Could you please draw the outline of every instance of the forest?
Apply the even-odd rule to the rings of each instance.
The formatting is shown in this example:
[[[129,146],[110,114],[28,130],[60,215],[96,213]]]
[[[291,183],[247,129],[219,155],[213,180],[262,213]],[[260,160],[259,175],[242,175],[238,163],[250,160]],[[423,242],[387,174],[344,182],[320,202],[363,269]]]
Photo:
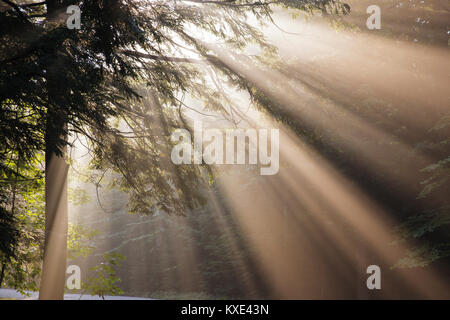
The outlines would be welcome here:
[[[23,298],[59,300],[73,296],[178,299],[450,299],[450,8],[446,0],[291,0],[0,0],[0,299]],[[371,269],[381,278],[372,283]]]

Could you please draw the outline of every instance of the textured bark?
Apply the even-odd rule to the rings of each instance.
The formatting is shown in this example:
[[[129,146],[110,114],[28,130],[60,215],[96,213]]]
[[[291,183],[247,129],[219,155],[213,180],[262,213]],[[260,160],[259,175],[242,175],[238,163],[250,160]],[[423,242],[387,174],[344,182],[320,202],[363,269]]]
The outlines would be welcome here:
[[[45,188],[46,211],[45,232],[45,240],[44,257],[40,287],[39,298],[45,300],[63,299],[64,294],[67,254],[67,235],[68,213],[67,182],[68,165],[63,157],[58,156],[54,153],[50,153],[46,167]]]
[[[56,57],[57,43],[55,43],[54,50],[50,55],[52,63],[46,66],[47,72],[47,79],[48,100],[46,141],[45,196],[45,239],[44,256],[40,286],[39,299],[44,300],[55,300],[64,298],[65,281],[67,257],[68,200],[67,187],[67,182],[68,166],[63,155],[57,155],[57,140],[66,125],[58,116],[58,92],[59,88],[58,77],[59,72]],[[53,0],[47,0],[47,22],[53,22],[57,19],[58,13],[62,11],[59,1]],[[64,148],[63,153],[67,152]]]

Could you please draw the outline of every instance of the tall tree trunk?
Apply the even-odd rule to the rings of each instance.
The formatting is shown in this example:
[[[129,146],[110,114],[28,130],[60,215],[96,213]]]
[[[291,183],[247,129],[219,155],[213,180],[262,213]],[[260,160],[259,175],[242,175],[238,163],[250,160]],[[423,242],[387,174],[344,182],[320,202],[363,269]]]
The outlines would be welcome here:
[[[46,130],[45,189],[45,242],[42,272],[39,295],[39,299],[44,300],[64,299],[64,294],[67,256],[67,236],[68,214],[67,180],[68,166],[63,155],[57,155],[57,141],[66,126],[64,119],[61,115],[61,103],[57,96],[62,94],[58,76],[59,72],[64,72],[58,66],[57,50],[58,44],[55,42],[53,50],[49,55],[49,63],[46,67],[47,71],[46,75],[48,95],[48,104]],[[58,13],[65,13],[58,0],[47,0],[47,23],[54,23],[58,18]],[[66,147],[63,151],[65,155]]]
[[[67,253],[67,235],[68,213],[67,182],[68,165],[63,157],[56,155],[54,151],[47,150],[46,158],[45,195],[46,206],[45,207],[45,239],[44,256],[41,281],[40,286],[39,299],[43,300],[54,299],[63,299],[64,295]]]

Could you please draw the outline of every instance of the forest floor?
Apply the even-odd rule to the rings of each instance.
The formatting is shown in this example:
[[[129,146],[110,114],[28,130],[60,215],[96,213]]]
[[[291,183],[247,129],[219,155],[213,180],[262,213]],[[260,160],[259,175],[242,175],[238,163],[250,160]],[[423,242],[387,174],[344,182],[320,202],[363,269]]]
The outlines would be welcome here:
[[[29,296],[24,295],[20,293],[13,289],[0,289],[0,300],[37,300],[38,296],[38,292],[27,292]],[[88,295],[72,294],[64,294],[64,300],[103,300],[98,296]],[[154,300],[149,298],[134,297],[126,296],[105,296],[105,300]]]

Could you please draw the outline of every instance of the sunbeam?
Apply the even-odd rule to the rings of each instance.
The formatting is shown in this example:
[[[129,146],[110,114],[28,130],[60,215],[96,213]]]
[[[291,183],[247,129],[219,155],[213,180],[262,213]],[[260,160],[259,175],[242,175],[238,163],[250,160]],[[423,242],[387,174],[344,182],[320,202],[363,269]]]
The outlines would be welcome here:
[[[269,1],[240,0],[0,1],[0,236],[0,284],[24,293],[39,291],[39,299],[64,299],[68,293],[104,299],[116,296],[157,299],[450,299],[449,187],[450,123],[449,5],[441,0],[383,0],[379,1],[291,0]]]

